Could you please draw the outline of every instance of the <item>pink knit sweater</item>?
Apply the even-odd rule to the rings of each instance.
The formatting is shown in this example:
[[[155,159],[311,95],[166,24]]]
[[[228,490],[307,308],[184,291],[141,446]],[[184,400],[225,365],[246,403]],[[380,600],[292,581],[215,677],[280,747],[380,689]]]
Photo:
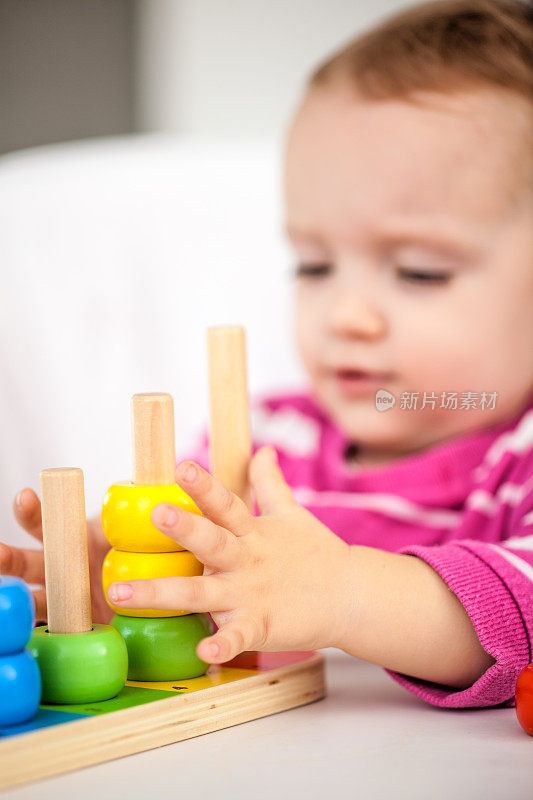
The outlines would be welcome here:
[[[349,544],[359,544],[420,557],[433,567],[457,596],[471,618],[482,646],[496,661],[469,689],[458,690],[390,672],[399,683],[433,705],[450,708],[513,705],[516,679],[523,666],[532,662],[533,614],[533,402],[523,414],[504,425],[450,440],[391,464],[374,468],[349,467],[343,456],[349,441],[306,394],[294,394],[262,400],[252,410],[253,447],[269,444],[276,447],[281,468],[298,501]],[[205,435],[193,458],[207,468],[207,439]]]

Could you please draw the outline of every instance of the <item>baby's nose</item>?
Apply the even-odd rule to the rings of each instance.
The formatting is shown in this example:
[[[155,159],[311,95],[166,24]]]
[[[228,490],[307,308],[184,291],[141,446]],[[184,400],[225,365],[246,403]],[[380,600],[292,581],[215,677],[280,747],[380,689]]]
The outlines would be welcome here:
[[[385,318],[383,313],[372,300],[364,296],[359,292],[345,288],[337,292],[330,307],[330,329],[335,335],[369,339],[379,339],[385,335],[387,327]]]

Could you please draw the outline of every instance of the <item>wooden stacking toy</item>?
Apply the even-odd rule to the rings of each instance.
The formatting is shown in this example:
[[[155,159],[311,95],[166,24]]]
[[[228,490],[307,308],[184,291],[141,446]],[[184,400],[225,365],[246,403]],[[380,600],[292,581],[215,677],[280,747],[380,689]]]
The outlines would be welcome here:
[[[34,609],[32,595],[26,584],[20,578],[4,576],[0,578],[0,726],[15,725],[31,719],[37,712],[41,696],[41,679],[37,664],[33,656],[26,648],[31,636],[34,622]]]
[[[151,522],[151,511],[158,503],[167,502],[201,515],[195,503],[175,482],[174,402],[169,394],[134,394],[131,405],[133,434],[133,482],[123,482],[112,485],[104,498],[102,517],[103,530],[112,548],[104,561],[102,577],[105,594],[113,581],[201,575],[203,568],[199,561],[174,540],[161,533]],[[175,681],[198,677],[206,672],[208,665],[197,656],[196,647],[200,640],[212,633],[212,623],[208,614],[190,614],[186,610],[120,609],[110,604],[116,614],[111,623],[121,634],[126,642],[129,660],[128,679],[140,681]]]
[[[248,468],[252,452],[246,360],[246,341],[244,328],[237,326],[210,327],[207,333],[210,412],[210,466],[212,474],[227,488],[238,496],[252,509],[251,496],[248,475]]]
[[[151,521],[151,511],[158,503],[167,502],[201,515],[195,503],[175,482],[175,453],[173,401],[169,394],[137,394],[132,400],[134,480],[111,486],[104,499],[102,518],[104,532],[113,549],[108,553],[103,566],[103,583],[105,595],[111,582],[161,577],[202,575],[203,566],[193,555],[157,529]],[[250,503],[247,472],[251,449],[246,372],[245,336],[243,329],[238,327],[217,327],[208,330],[208,348],[211,433],[210,451],[212,472],[226,485]],[[197,643],[213,632],[213,624],[208,614],[190,614],[186,610],[124,609],[109,604],[116,614],[111,623],[120,631],[128,647],[129,663],[128,679],[139,681],[178,681],[203,675],[209,666],[196,655]]]
[[[45,469],[41,473],[41,496],[48,624],[35,628],[29,646],[40,667],[42,679],[42,698],[44,703],[67,704],[99,702],[113,697],[118,694],[125,684],[127,672],[127,651],[123,640],[114,627],[108,625],[92,624],[83,474],[80,469],[72,468]]]
[[[95,653],[72,647],[72,642],[93,639],[89,614],[83,488],[81,480],[74,491],[61,482],[59,540],[54,546],[54,510],[43,487],[43,506],[50,627],[33,639],[33,646],[41,648],[46,697],[35,718],[21,725],[0,725],[0,789],[204,734],[319,700],[325,693],[323,655],[312,652],[247,652],[224,664],[211,666],[206,674],[188,679],[179,676],[189,670],[197,640],[210,632],[209,617],[180,611],[132,610],[121,609],[114,622],[125,633],[136,675],[173,675],[170,681],[129,680],[117,696],[103,701],[81,700],[89,694],[80,689],[82,683],[102,683]],[[174,483],[174,452],[167,443],[174,440],[172,405],[167,395],[134,398],[134,456],[134,482],[114,485],[106,497],[103,518],[113,547],[104,570],[104,586],[115,580],[162,575],[200,574],[201,567],[191,554],[151,525],[150,512],[155,504],[166,501],[200,513],[190,498]],[[209,330],[209,375],[211,415],[211,472],[250,505],[247,471],[251,450],[246,382],[244,330],[233,326]],[[56,705],[67,687],[72,698],[71,705]],[[56,648],[65,643],[60,652],[43,651],[43,639]],[[77,508],[74,521],[64,510]],[[71,683],[75,676],[80,687],[74,692]],[[111,628],[116,640],[126,647],[115,629]],[[21,647],[24,637],[10,646]],[[0,610],[0,632],[4,625]]]

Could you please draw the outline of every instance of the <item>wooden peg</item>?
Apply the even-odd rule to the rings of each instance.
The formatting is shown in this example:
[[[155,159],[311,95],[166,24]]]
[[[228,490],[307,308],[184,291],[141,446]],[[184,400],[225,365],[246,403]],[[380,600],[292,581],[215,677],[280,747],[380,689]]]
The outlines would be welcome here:
[[[76,468],[43,469],[40,476],[43,538],[48,616],[48,630],[52,633],[81,633],[90,631],[92,627],[88,556],[83,471]]]
[[[244,328],[236,326],[223,326],[208,328],[208,359],[210,414],[210,455],[212,472],[225,486],[243,499],[250,509],[252,507],[248,476],[248,467],[251,456],[251,441],[246,362],[246,344]]]
[[[175,483],[175,442],[173,401],[170,394],[162,393],[134,394],[131,403],[133,438],[133,482],[138,485],[169,485]]]

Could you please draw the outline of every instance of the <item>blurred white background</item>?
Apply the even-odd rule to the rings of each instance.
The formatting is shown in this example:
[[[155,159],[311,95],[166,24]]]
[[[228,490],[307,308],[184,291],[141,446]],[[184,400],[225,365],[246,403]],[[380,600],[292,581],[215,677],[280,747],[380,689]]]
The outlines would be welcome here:
[[[26,484],[37,488],[40,468],[67,465],[84,468],[88,514],[96,513],[108,484],[131,476],[129,398],[136,391],[170,391],[175,398],[177,453],[186,455],[207,418],[205,328],[218,323],[244,324],[248,332],[249,379],[252,395],[301,386],[305,382],[292,344],[290,256],[282,237],[283,210],[281,194],[282,143],[289,116],[311,68],[367,24],[406,4],[387,0],[258,1],[223,0],[0,0],[0,153],[0,264],[0,411],[3,422],[0,449],[0,540],[23,543],[28,541],[12,520],[11,505],[15,493]],[[87,136],[102,137],[60,144],[49,143]]]
[[[135,63],[136,119],[140,130],[164,130],[196,136],[243,138],[258,137],[279,138],[285,130],[288,118],[302,90],[307,77],[317,64],[363,29],[387,14],[410,4],[399,0],[260,0],[141,0],[138,6],[137,58]]]

